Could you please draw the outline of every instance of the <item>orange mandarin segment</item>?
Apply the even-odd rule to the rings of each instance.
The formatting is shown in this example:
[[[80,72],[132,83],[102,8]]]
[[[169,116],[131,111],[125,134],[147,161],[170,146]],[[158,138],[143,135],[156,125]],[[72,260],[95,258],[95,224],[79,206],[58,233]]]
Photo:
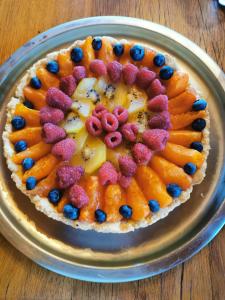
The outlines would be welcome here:
[[[95,59],[95,54],[94,50],[92,46],[92,40],[93,40],[91,36],[88,36],[84,42],[81,47],[83,51],[83,56],[82,63],[86,68],[89,72],[89,66],[91,61]]]
[[[20,116],[22,116],[26,121],[26,125],[29,126],[33,127],[40,126],[40,115],[39,111],[32,109],[30,109],[25,106],[21,103],[18,103],[16,106],[15,113],[13,114]]]
[[[9,140],[13,143],[15,143],[21,140],[23,140],[27,142],[28,146],[31,146],[40,142],[42,139],[41,132],[42,134],[42,128],[40,127],[28,127],[21,130],[15,131],[9,134]]]
[[[196,150],[187,148],[181,145],[177,145],[172,143],[167,142],[166,146],[163,151],[162,150],[159,154],[169,161],[179,166],[183,167],[185,164],[190,162],[195,164],[198,168],[203,164],[204,160],[204,155]]]
[[[170,99],[168,103],[168,109],[171,114],[178,114],[185,113],[191,110],[194,102],[197,98],[197,97],[196,93],[194,89],[188,89],[176,97]]]
[[[46,105],[46,101],[45,99],[46,95],[46,91],[45,91],[41,89],[34,89],[28,86],[26,86],[23,91],[24,95],[24,97],[28,100],[34,105],[35,109],[39,110]]]
[[[188,74],[181,71],[176,71],[173,76],[169,80],[164,82],[166,86],[166,93],[169,99],[175,97],[181,93],[185,91],[188,86],[189,81],[189,77]]]
[[[163,181],[166,184],[170,184],[172,183],[177,184],[184,190],[188,189],[191,185],[192,181],[191,177],[185,173],[183,169],[170,162],[159,156],[155,155],[154,155],[150,162],[149,166],[156,172]]]
[[[40,67],[36,72],[37,77],[39,78],[42,84],[42,87],[47,90],[48,88],[53,87],[59,87],[59,80],[56,75],[53,74],[47,71],[44,67]]]
[[[57,212],[59,213],[63,213],[64,206],[69,203],[69,200],[67,196],[65,196],[67,195],[63,196],[57,206]]]
[[[175,144],[181,145],[186,147],[190,147],[191,143],[194,142],[200,142],[202,139],[202,133],[200,132],[188,130],[172,130],[170,131],[169,132],[169,137],[168,141]]]
[[[145,166],[140,166],[137,168],[136,177],[137,181],[145,196],[148,200],[157,200],[162,208],[167,206],[171,204],[172,200],[172,199],[168,193],[167,194],[166,186],[161,179],[154,170],[149,167]]]
[[[203,118],[203,120],[206,116],[206,112],[203,110],[201,111],[191,112],[187,112],[182,114],[174,115],[170,115],[171,124],[172,128],[171,129],[175,130],[184,128],[192,124],[193,121],[199,118]]]
[[[59,53],[57,59],[59,66],[59,73],[58,73],[60,77],[64,77],[72,74],[74,65],[72,61],[70,56],[70,52],[65,52],[63,53]]]
[[[13,162],[17,164],[21,164],[24,159],[28,157],[34,159],[35,161],[46,155],[51,151],[52,145],[44,143],[42,140],[40,143],[36,144],[35,145],[28,148],[26,150],[13,155],[12,158]]]
[[[137,182],[133,177],[129,186],[126,191],[127,191],[127,203],[131,208],[132,206],[132,211],[133,211],[131,219],[135,221],[138,221],[143,219],[149,215],[149,209],[146,198],[145,197],[142,191],[142,190],[137,183]]]
[[[109,39],[107,38],[102,38],[102,46],[100,50],[98,52],[98,59],[102,60],[105,64],[106,64],[111,61],[115,60],[115,56],[113,52],[113,48],[111,43]]]

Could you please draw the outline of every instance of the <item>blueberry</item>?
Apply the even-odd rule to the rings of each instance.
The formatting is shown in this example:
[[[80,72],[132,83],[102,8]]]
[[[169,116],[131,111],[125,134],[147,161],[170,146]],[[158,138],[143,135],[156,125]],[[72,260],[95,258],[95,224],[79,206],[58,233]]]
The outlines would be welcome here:
[[[153,200],[149,200],[148,203],[149,207],[151,211],[151,212],[155,213],[159,211],[160,210],[160,206],[158,202],[159,201]]]
[[[196,131],[202,131],[206,126],[206,121],[204,119],[200,118],[197,119],[192,122],[192,128]]]
[[[75,220],[79,218],[79,209],[75,207],[71,204],[66,204],[63,209],[63,213],[66,218],[73,220]]]
[[[31,190],[34,189],[37,183],[37,181],[35,177],[31,176],[32,177],[28,177],[26,181],[26,188],[27,190]]]
[[[130,54],[131,58],[135,61],[141,61],[143,58],[145,54],[145,51],[143,46],[139,45],[134,45],[130,50]]]
[[[58,203],[60,200],[62,196],[62,192],[58,189],[53,189],[49,192],[48,197],[49,201],[53,204],[55,205],[58,204]]]
[[[202,152],[203,150],[203,146],[201,142],[192,142],[190,146],[191,148],[197,150],[198,152]]]
[[[132,215],[132,208],[130,206],[126,205],[122,205],[119,209],[120,214],[125,218],[128,219],[130,219]]]
[[[27,149],[27,145],[26,141],[23,140],[19,140],[21,141],[16,142],[14,146],[16,152],[20,152],[23,151]]]
[[[192,175],[196,172],[197,168],[196,165],[190,162],[188,163],[186,163],[183,168],[186,174],[187,173],[188,175]]]
[[[192,108],[194,111],[198,111],[203,110],[206,108],[207,104],[206,100],[202,99],[199,99],[197,100],[193,103]]]
[[[107,216],[105,212],[103,210],[99,209],[98,208],[95,212],[95,218],[98,223],[102,223],[106,221]]]
[[[92,45],[93,49],[97,51],[101,49],[102,45],[102,41],[101,38],[97,37],[95,37],[92,41]]]
[[[22,164],[24,171],[28,170],[32,168],[34,164],[35,163],[33,159],[28,157],[29,158],[25,158],[22,163]]]
[[[168,66],[163,66],[165,67],[162,67],[159,73],[160,78],[163,80],[168,80],[172,77],[174,73],[174,69],[172,67]]]
[[[35,88],[36,89],[40,89],[42,85],[41,82],[38,77],[33,77],[32,79],[31,77],[30,83],[31,87]]]
[[[83,50],[81,48],[77,47],[76,47],[72,49],[71,52],[71,57],[72,61],[74,61],[76,63],[80,62],[82,60],[83,56]]]
[[[113,48],[113,50],[114,54],[118,57],[122,56],[124,52],[124,45],[120,43],[116,43]]]
[[[57,74],[59,71],[59,65],[57,61],[53,60],[53,61],[48,62],[46,66],[46,69],[50,72],[54,74]]]
[[[25,119],[23,117],[19,116],[14,116],[11,122],[12,125],[15,130],[23,129],[25,127],[26,123]]]
[[[165,63],[165,56],[163,54],[157,53],[159,54],[156,54],[153,60],[154,64],[158,67],[160,67],[164,65]]]
[[[168,194],[174,198],[179,197],[182,191],[182,190],[179,185],[175,184],[168,184],[167,187],[167,192],[170,193]]]
[[[23,105],[30,109],[34,109],[34,106],[30,101],[26,100],[23,102]]]

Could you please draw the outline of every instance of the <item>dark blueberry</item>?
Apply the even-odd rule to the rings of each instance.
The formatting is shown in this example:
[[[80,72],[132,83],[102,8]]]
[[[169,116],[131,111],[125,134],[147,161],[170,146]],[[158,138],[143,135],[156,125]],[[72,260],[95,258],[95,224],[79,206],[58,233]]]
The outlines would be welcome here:
[[[25,171],[31,169],[33,167],[34,163],[35,163],[33,159],[28,157],[29,158],[25,158],[22,163],[23,168]]]
[[[134,45],[130,50],[130,54],[131,58],[135,61],[141,61],[143,58],[145,54],[145,51],[143,46],[139,45]]]
[[[21,141],[16,142],[14,146],[16,152],[20,152],[23,151],[27,149],[27,145],[26,141],[23,140],[19,140]]]
[[[98,208],[95,212],[95,218],[98,223],[102,223],[106,221],[107,216],[105,212],[103,210],[99,209]]]
[[[174,73],[174,69],[172,67],[168,66],[163,66],[165,67],[162,67],[159,73],[160,78],[163,80],[168,80],[172,77]]]
[[[159,201],[153,200],[149,200],[148,203],[149,207],[151,211],[151,212],[155,213],[159,211],[160,210],[160,206],[158,202]]]
[[[83,50],[81,48],[77,47],[76,47],[72,49],[71,52],[71,57],[72,61],[74,61],[76,63],[80,62],[83,58]]]
[[[167,192],[170,193],[168,194],[174,198],[179,197],[182,191],[182,190],[179,185],[175,184],[168,184],[167,187]]]
[[[101,38],[97,37],[95,37],[92,41],[92,45],[93,49],[97,51],[101,49],[102,45],[102,41]]]
[[[58,203],[60,200],[62,196],[62,192],[58,189],[53,189],[49,192],[48,197],[49,201],[53,204],[55,205],[58,204]]]
[[[31,77],[30,83],[31,87],[35,88],[36,89],[40,89],[42,85],[41,82],[38,77],[33,77],[32,79]]]
[[[26,181],[26,188],[27,190],[31,190],[34,189],[37,183],[37,181],[35,177],[31,176],[32,177],[28,177]]]
[[[193,104],[192,108],[195,112],[196,111],[204,110],[206,108],[207,104],[206,100],[202,99],[200,99],[196,100]]]
[[[163,54],[157,53],[159,54],[156,54],[153,60],[154,64],[158,67],[160,67],[164,65],[165,63],[165,56]]]
[[[34,109],[34,105],[28,100],[25,100],[23,103],[23,105],[30,109]]]
[[[191,148],[197,150],[198,152],[202,152],[203,150],[203,146],[201,142],[192,142],[190,146]]]
[[[63,209],[63,213],[66,218],[73,220],[77,220],[79,217],[79,209],[75,207],[71,204],[66,204]]]
[[[190,162],[188,163],[186,163],[183,168],[185,172],[189,175],[193,175],[196,171],[197,169],[196,165]]]
[[[12,125],[15,130],[23,129],[25,127],[26,123],[25,119],[23,117],[19,116],[14,116],[11,122]]]
[[[125,218],[128,219],[130,219],[132,215],[132,208],[130,206],[126,205],[122,205],[119,209],[120,214]]]
[[[54,74],[57,74],[59,71],[59,65],[57,61],[53,60],[53,61],[48,62],[46,66],[46,69],[50,72]]]
[[[206,126],[206,121],[204,119],[200,118],[197,119],[192,122],[192,128],[196,131],[202,131]]]
[[[113,50],[114,54],[118,57],[122,56],[124,52],[124,45],[120,43],[116,43],[113,48]]]

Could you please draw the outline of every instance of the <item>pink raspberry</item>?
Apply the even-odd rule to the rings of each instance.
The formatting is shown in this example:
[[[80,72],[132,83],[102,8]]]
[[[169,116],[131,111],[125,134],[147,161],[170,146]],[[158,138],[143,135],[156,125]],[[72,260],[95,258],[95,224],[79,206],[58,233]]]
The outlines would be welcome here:
[[[105,76],[107,74],[107,70],[105,65],[103,61],[99,59],[94,59],[96,60],[92,60],[89,66],[91,73],[92,71],[95,75],[100,76]]]
[[[69,161],[72,157],[76,149],[76,142],[71,138],[67,138],[58,142],[53,146],[51,151],[53,155],[54,155],[59,159],[65,161]]]
[[[103,106],[105,105],[99,104],[98,103],[92,113],[92,115],[100,119],[101,119],[102,115],[107,112],[109,111]]]
[[[168,97],[165,95],[159,95],[157,96],[156,96],[149,101],[148,102],[148,109],[154,112],[158,112],[167,111],[168,109]]]
[[[70,96],[74,93],[76,86],[76,82],[75,78],[71,75],[67,75],[69,76],[62,77],[60,80],[60,90],[62,90],[66,95]]]
[[[128,155],[123,155],[125,156],[120,156],[118,161],[119,163],[120,170],[123,175],[129,177],[131,177],[136,173],[137,165],[132,158]]]
[[[121,187],[125,189],[127,189],[130,184],[131,180],[131,177],[128,177],[121,174],[123,173],[119,172],[118,177],[118,182]]]
[[[151,98],[161,94],[165,94],[166,89],[165,88],[162,84],[159,79],[154,79],[150,84],[150,85],[147,91],[149,97]]]
[[[169,135],[168,131],[161,129],[149,129],[145,131],[144,132],[142,136],[144,142],[151,150],[156,151],[160,151],[164,149],[167,141],[169,137]]]
[[[123,135],[123,137],[127,140],[131,142],[135,142],[136,140],[137,135],[138,131],[138,126],[135,124],[131,123],[127,123],[122,126],[121,131]]]
[[[134,84],[136,80],[137,72],[138,74],[138,68],[134,65],[129,63],[124,66],[123,67],[122,73],[124,82],[126,83],[124,84],[130,85]]]
[[[155,128],[167,130],[171,127],[170,119],[170,115],[168,111],[163,111],[165,112],[162,112],[153,116],[149,121],[149,127],[153,129]]]
[[[81,208],[87,205],[89,201],[89,199],[84,189],[80,186],[76,184],[75,184],[70,188],[69,193],[69,199],[70,201],[75,207],[80,208]]]
[[[111,113],[104,113],[101,118],[101,121],[103,129],[107,131],[108,132],[112,132],[116,131],[119,125],[119,123],[116,117],[116,116]]]
[[[77,183],[84,174],[84,170],[83,167],[79,166],[76,167],[68,165],[63,165],[65,166],[60,166],[57,170],[56,174],[57,178],[57,181],[60,189],[65,189],[69,187],[75,183]]]
[[[58,89],[54,87],[50,88],[49,88],[46,95],[46,102],[49,106],[60,109],[65,112],[71,107],[72,103],[72,102],[71,98],[64,93]]]
[[[62,110],[55,108],[50,107],[48,106],[44,106],[40,111],[40,121],[42,125],[46,123],[48,123],[57,124],[64,119],[64,114]]]
[[[104,139],[104,141],[107,147],[111,149],[115,148],[116,147],[121,144],[122,140],[122,136],[120,132],[116,131],[115,132],[111,132],[106,135]]]
[[[115,61],[114,61],[107,63],[107,69],[110,80],[114,83],[118,83],[121,79],[122,71],[122,66],[119,62]]]
[[[137,164],[147,164],[150,160],[152,156],[152,153],[150,149],[145,145],[141,143],[136,143],[138,144],[135,144],[132,150],[133,157]]]
[[[83,66],[75,66],[73,70],[73,76],[77,82],[78,82],[84,78],[87,77],[86,68]]]
[[[54,124],[50,123],[45,123],[42,128],[42,135],[44,142],[49,144],[58,142],[66,137],[66,133],[64,129]]]
[[[100,168],[98,173],[100,184],[104,186],[110,184],[116,184],[116,183],[118,179],[118,174],[116,170],[113,165],[109,162],[105,162]]]
[[[102,127],[101,122],[97,117],[93,116],[92,116],[88,118],[85,123],[87,131],[93,136],[97,136],[101,135],[102,131]]]
[[[155,72],[151,71],[146,68],[143,68],[139,70],[137,74],[136,81],[137,84],[140,88],[145,89],[149,86],[150,83],[154,80],[156,76]]]
[[[116,106],[113,111],[113,113],[116,117],[120,124],[121,124],[125,123],[128,119],[128,114],[129,116],[127,109],[126,109],[121,106]]]

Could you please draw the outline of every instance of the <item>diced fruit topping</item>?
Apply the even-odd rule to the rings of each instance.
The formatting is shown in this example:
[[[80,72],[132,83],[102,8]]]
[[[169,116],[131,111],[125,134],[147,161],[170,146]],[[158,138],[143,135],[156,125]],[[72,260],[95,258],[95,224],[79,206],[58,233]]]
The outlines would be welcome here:
[[[130,54],[131,58],[135,61],[141,61],[143,58],[145,54],[145,50],[143,46],[139,45],[133,45],[135,46],[131,47],[130,52]]]
[[[131,123],[127,123],[122,126],[121,131],[123,136],[127,141],[134,142],[136,141],[136,139],[138,132],[138,126],[135,124]]]
[[[49,88],[46,95],[46,101],[49,106],[60,109],[65,112],[71,107],[72,103],[72,102],[71,98],[64,93],[58,89],[53,87],[54,88]]]
[[[118,174],[118,182],[121,187],[125,189],[127,189],[130,184],[131,180],[131,177],[124,176],[121,172]]]
[[[182,190],[179,185],[175,184],[168,184],[167,187],[167,191],[171,197],[176,198],[180,196],[182,192]]]
[[[160,210],[160,206],[158,202],[159,201],[153,200],[149,200],[148,202],[149,208],[151,212],[156,213]]]
[[[202,152],[203,150],[203,146],[201,142],[192,142],[190,147],[193,149],[199,151],[197,152]]]
[[[25,158],[22,162],[23,170],[25,171],[31,169],[35,163],[35,161],[31,158],[27,157],[29,158]]]
[[[53,189],[49,192],[48,197],[49,201],[54,205],[57,205],[62,197],[62,193],[61,190],[57,189]]]
[[[149,97],[151,98],[157,96],[161,94],[165,94],[166,89],[162,84],[159,79],[154,79],[150,84],[150,85],[147,91]]]
[[[80,213],[79,209],[75,207],[71,204],[66,204],[63,209],[63,213],[64,217],[65,217],[72,220],[77,220],[79,217],[79,213]]]
[[[102,116],[101,121],[103,129],[107,131],[108,132],[112,132],[116,131],[119,125],[119,123],[115,115],[111,113],[104,113]]]
[[[156,75],[153,71],[151,71],[144,67],[145,68],[142,68],[138,71],[136,79],[136,83],[140,88],[145,89],[149,86],[151,82],[155,79]]]
[[[66,137],[66,133],[64,129],[58,126],[51,123],[45,123],[42,128],[42,136],[45,143],[49,144],[58,142]]]
[[[99,178],[100,184],[104,186],[107,185],[112,184],[116,184],[116,183],[118,179],[118,174],[116,170],[113,165],[109,162],[104,162],[106,163],[103,163],[99,170],[98,174]]]
[[[21,116],[14,116],[12,119],[11,123],[14,129],[17,130],[23,129],[26,125],[26,123],[25,119]]]
[[[27,149],[27,145],[26,141],[22,140],[21,140],[17,142],[16,142],[14,146],[16,152],[26,151],[25,150]]]
[[[137,168],[137,164],[134,161],[129,155],[124,155],[126,156],[120,156],[118,162],[119,160],[119,167],[121,172],[124,176],[131,177],[135,174]]]
[[[124,64],[122,71],[123,79],[125,83],[125,84],[129,85],[133,85],[135,83],[138,71],[138,68],[134,65],[129,63],[125,65]]]
[[[124,217],[122,218],[129,219],[132,217],[132,208],[128,205],[124,205],[120,207],[119,210],[120,214]]]
[[[154,112],[158,112],[167,111],[168,109],[168,97],[165,95],[159,95],[157,96],[156,96],[149,101],[148,102],[148,109]]]
[[[132,149],[132,154],[137,164],[148,164],[152,156],[152,153],[150,149],[145,145],[141,143],[138,143],[134,145]]]
[[[73,70],[73,76],[77,82],[80,82],[83,78],[87,77],[86,68],[83,66],[75,66]]]
[[[159,73],[160,78],[163,80],[168,80],[172,77],[174,73],[174,69],[172,67],[168,66],[163,66],[165,67],[162,67]]]
[[[92,60],[89,67],[90,67],[90,71],[94,73],[96,75],[100,77],[100,76],[104,76],[108,73],[107,72],[106,66],[102,60],[96,59],[94,60]]]
[[[74,140],[70,138],[67,138],[55,144],[52,148],[52,154],[56,156],[59,160],[60,159],[64,161],[67,161],[71,159],[76,149],[76,144]]]
[[[69,187],[78,182],[83,175],[84,175],[84,171],[83,167],[79,166],[73,167],[75,166],[65,165],[64,166],[60,166],[57,170],[56,174],[57,176],[57,181],[60,188],[64,189]]]
[[[113,111],[113,113],[116,117],[120,124],[121,124],[125,123],[128,119],[128,111],[124,108],[121,106],[116,106]]]
[[[76,47],[72,49],[71,52],[71,58],[73,62],[77,63],[81,62],[81,61],[83,58],[83,50],[81,48],[77,47]]]
[[[88,204],[89,200],[89,199],[84,189],[80,186],[76,184],[75,184],[70,188],[69,193],[69,199],[70,201],[75,207],[80,208]]]
[[[170,118],[170,114],[166,111],[164,111],[160,113],[155,115],[150,119],[148,123],[150,128],[153,129],[162,129],[167,130],[171,127]]]
[[[164,149],[168,139],[169,135],[167,131],[162,129],[149,129],[145,131],[142,136],[144,142],[151,150],[156,151],[160,151]]]
[[[101,135],[102,131],[102,126],[100,121],[97,117],[93,116],[92,116],[88,118],[85,123],[87,131],[93,136],[97,136]]]
[[[186,173],[190,175],[196,174],[195,173],[197,169],[196,165],[190,162],[188,163],[186,163],[183,168],[185,172]]]
[[[154,65],[158,67],[162,67],[165,63],[165,56],[163,54],[159,53],[157,54],[156,54],[153,60]]]
[[[92,46],[95,51],[96,51],[100,50],[102,46],[102,42],[101,38],[97,37],[96,37],[94,38],[93,38],[92,42]]]
[[[38,77],[32,77],[30,81],[30,86],[35,89],[40,89],[42,85],[41,82]]]
[[[118,131],[114,131],[116,132],[111,132],[107,134],[106,135],[104,139],[104,141],[107,147],[111,149],[112,149],[118,146],[122,143],[122,136],[120,132]]]
[[[57,108],[53,108],[48,106],[44,106],[40,111],[40,121],[42,125],[46,123],[58,124],[60,122],[64,119],[64,112],[61,110]]]
[[[101,209],[97,209],[95,212],[95,218],[96,222],[101,223],[105,222],[107,218],[107,217],[106,213],[102,210]]]
[[[34,107],[33,103],[28,100],[25,100],[23,103],[23,105],[30,109],[34,109]]]
[[[57,74],[59,71],[59,65],[57,61],[55,60],[48,62],[46,66],[46,69],[50,72],[54,74]]]
[[[105,105],[99,104],[98,103],[92,113],[93,115],[94,116],[100,119],[101,119],[101,118],[104,113],[108,112],[108,110],[103,106]]]
[[[204,119],[200,118],[197,119],[192,122],[192,128],[197,131],[202,131],[206,126],[206,121]]]
[[[84,122],[82,121],[77,113],[72,112],[68,114],[66,119],[63,123],[63,127],[67,133],[76,133],[83,129],[84,127]]]
[[[107,63],[107,69],[110,80],[114,83],[118,83],[121,79],[122,71],[122,66],[119,62],[115,61],[114,61]]]
[[[26,181],[26,189],[29,190],[33,190],[35,187],[37,183],[37,181],[35,177],[28,177]]]
[[[113,47],[113,51],[116,56],[119,57],[123,55],[124,51],[124,45],[120,43],[116,43]]]
[[[60,90],[62,90],[66,95],[71,96],[72,96],[75,90],[76,86],[76,82],[75,78],[71,75],[67,75],[69,76],[62,77],[60,81]]]

